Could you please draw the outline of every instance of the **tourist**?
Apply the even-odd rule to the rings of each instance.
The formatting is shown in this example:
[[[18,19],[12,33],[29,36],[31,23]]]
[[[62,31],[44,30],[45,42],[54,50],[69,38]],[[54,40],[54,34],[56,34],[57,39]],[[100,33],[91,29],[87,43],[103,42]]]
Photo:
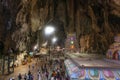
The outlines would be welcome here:
[[[34,64],[32,64],[32,69],[34,69]]]
[[[51,78],[51,80],[55,80],[53,75]]]
[[[41,80],[40,70],[38,73],[38,80]]]
[[[30,64],[28,67],[30,71]]]
[[[54,71],[53,70],[52,75],[54,78],[55,80],[56,78],[56,72]]]
[[[28,75],[31,75],[30,69],[28,72]]]
[[[27,75],[27,80],[29,80],[29,75]]]
[[[34,78],[34,77],[31,73],[30,78],[30,80],[33,80]]]
[[[46,78],[48,79],[49,73],[47,70],[45,73]]]
[[[12,80],[15,80],[14,76],[13,78],[12,76]]]
[[[10,80],[15,80],[15,78],[13,77],[11,78],[8,79]]]
[[[23,79],[22,78],[21,74],[19,72],[18,79],[19,80]]]
[[[44,71],[45,71],[43,66],[41,66],[42,73],[44,73]]]
[[[24,79],[25,80],[27,80],[27,76],[25,72]]]
[[[29,69],[27,79],[30,80],[31,76],[31,73]]]
[[[57,72],[56,77],[58,80],[60,78],[60,74],[61,73]]]

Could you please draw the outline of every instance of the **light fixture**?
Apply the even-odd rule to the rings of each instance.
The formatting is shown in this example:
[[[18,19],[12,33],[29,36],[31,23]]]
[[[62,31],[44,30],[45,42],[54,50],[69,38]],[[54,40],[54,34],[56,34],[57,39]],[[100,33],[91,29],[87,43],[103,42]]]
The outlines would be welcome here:
[[[45,34],[48,35],[52,34],[55,30],[56,29],[52,26],[47,26],[45,29]]]
[[[52,40],[53,44],[54,43],[58,40],[57,39],[55,36]]]

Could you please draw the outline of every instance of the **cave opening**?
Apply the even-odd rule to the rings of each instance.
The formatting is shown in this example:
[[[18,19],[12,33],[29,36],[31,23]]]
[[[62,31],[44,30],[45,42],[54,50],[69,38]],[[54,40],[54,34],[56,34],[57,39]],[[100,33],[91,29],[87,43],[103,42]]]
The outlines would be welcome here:
[[[58,19],[54,19],[56,18],[52,19],[49,23],[48,21],[47,25],[46,24],[42,31],[43,36],[45,40],[46,41],[49,37],[51,40],[53,37],[57,37],[56,46],[61,46],[59,47],[64,48],[65,47],[66,33],[64,28],[64,24],[63,21],[62,21]],[[47,26],[51,26],[54,27],[55,30],[51,37],[51,38],[50,37],[45,35],[44,32],[44,28]],[[53,43],[51,42],[50,42],[51,44]]]

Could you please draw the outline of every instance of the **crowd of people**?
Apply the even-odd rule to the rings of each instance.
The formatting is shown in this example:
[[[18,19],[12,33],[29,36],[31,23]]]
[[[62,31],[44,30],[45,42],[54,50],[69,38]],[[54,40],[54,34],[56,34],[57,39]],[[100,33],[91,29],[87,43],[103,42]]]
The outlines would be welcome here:
[[[30,71],[28,71],[28,74],[25,73],[23,78],[22,76],[19,72],[18,79],[19,80],[23,79],[26,80],[33,80],[34,78],[34,77]]]
[[[40,72],[39,68],[37,73],[36,71],[37,75],[35,76],[33,75],[33,71],[34,69],[37,64],[38,63],[34,64],[34,62],[32,65],[28,65],[28,73],[25,73],[23,76],[20,72],[18,75],[17,80],[31,80],[35,80],[35,77],[37,77],[37,80],[42,80],[40,73]],[[8,79],[11,80],[16,80],[13,76],[12,78]]]
[[[52,60],[48,60],[48,58],[44,58],[44,60],[39,60],[39,62],[37,58],[36,61],[37,62],[31,65],[28,65],[28,72],[23,75],[24,74],[19,73],[17,78],[19,78],[17,80],[65,80],[65,75],[64,64],[64,60],[60,60],[59,58],[56,60],[50,59]],[[33,72],[34,69],[37,69],[37,72]],[[14,78],[10,78],[10,80],[15,80]],[[36,75],[33,75],[34,74]]]
[[[53,64],[53,70],[51,76],[51,80],[64,80],[65,76],[64,77],[65,73],[64,71],[66,70],[64,70],[63,61],[59,60],[55,60]]]

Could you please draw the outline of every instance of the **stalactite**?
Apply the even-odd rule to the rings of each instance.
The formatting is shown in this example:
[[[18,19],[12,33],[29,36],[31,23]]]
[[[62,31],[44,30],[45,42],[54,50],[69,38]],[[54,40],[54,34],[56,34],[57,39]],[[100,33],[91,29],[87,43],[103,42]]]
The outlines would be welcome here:
[[[92,6],[88,6],[89,13],[92,20],[92,28],[95,33],[101,32],[100,31],[100,30],[97,24],[97,20],[93,11],[91,7]]]
[[[108,0],[106,1],[102,0],[96,1],[98,0],[84,0],[86,1],[80,0],[33,0],[2,0],[4,1],[0,3],[0,27],[1,25],[0,32],[0,38],[3,38],[0,40],[5,40],[6,44],[7,44],[7,39],[6,37],[13,35],[12,40],[16,40],[15,41],[18,46],[22,46],[21,45],[25,47],[31,46],[34,41],[36,37],[36,35],[35,35],[38,30],[38,29],[42,29],[42,27],[52,19],[53,19],[53,23],[57,24],[57,26],[60,25],[56,28],[63,27],[64,27],[65,32],[60,32],[59,36],[64,37],[63,33],[67,34],[72,33],[76,33],[77,35],[78,40],[79,40],[83,37],[88,37],[83,39],[87,39],[86,47],[85,50],[88,51],[95,49],[97,51],[101,51],[99,50],[105,51],[113,41],[114,35],[120,32],[120,30],[119,26],[120,26],[119,22],[118,22],[120,18],[119,1],[117,0]],[[101,11],[96,10],[98,7],[100,10]],[[8,25],[8,23],[10,20],[10,25]],[[9,45],[13,45],[11,44],[8,42]],[[7,32],[7,34],[6,34],[3,32]],[[8,32],[9,33],[11,34],[8,35]],[[26,25],[26,26],[24,25],[25,23]],[[8,26],[10,27],[5,27]],[[7,36],[3,36],[4,35],[5,35]],[[62,23],[62,27],[61,25]]]

